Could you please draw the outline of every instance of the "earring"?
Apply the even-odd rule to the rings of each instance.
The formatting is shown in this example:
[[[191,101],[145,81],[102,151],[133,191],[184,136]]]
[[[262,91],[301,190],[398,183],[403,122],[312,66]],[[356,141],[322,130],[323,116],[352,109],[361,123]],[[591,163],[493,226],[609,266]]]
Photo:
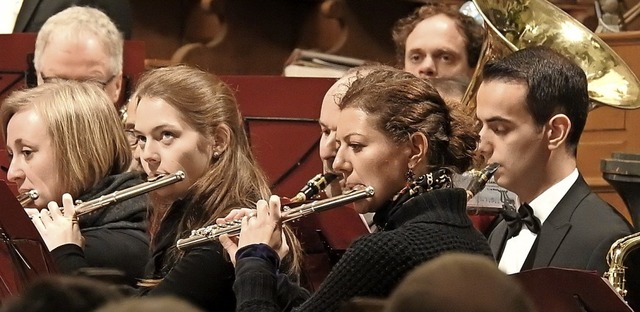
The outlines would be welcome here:
[[[402,190],[408,191],[410,196],[414,196],[413,195],[415,192],[414,187],[415,179],[414,181],[415,175],[412,169],[413,168],[409,168],[406,173],[405,175],[406,181],[406,185],[404,189]]]
[[[408,184],[414,181],[415,175],[412,169],[413,168],[409,168],[405,175],[407,183]]]
[[[216,152],[213,153],[213,158],[217,160],[218,158],[219,160],[220,154],[220,153],[216,151]]]

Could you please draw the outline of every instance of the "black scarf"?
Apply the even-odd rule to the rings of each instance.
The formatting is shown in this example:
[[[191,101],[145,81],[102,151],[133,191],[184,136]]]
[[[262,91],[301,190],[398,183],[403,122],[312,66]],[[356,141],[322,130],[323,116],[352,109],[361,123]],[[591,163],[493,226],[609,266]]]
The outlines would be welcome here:
[[[112,204],[104,208],[88,214],[81,216],[79,220],[81,231],[91,230],[97,228],[126,229],[135,229],[146,230],[147,226],[146,215],[146,211],[148,202],[146,195],[141,195],[118,203]],[[119,174],[108,176],[102,180],[95,186],[83,193],[78,199],[84,202],[133,186],[137,185],[143,182],[139,173],[131,172],[128,172]]]
[[[375,214],[373,219],[379,231],[384,230],[390,216],[406,202],[417,195],[433,190],[453,187],[451,176],[451,172],[445,168],[423,175],[410,182],[394,196],[388,205],[387,205]]]

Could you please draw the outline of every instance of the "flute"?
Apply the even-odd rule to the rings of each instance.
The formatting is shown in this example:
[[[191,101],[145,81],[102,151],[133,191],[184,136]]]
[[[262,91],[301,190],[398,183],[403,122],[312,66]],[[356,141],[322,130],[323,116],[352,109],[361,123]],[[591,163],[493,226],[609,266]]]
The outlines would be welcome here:
[[[39,195],[39,193],[35,190],[30,190],[23,193],[19,194],[16,198],[22,207],[24,208],[29,204],[38,199]]]
[[[159,176],[153,179],[134,186],[107,194],[86,202],[76,201],[75,212],[78,217],[95,211],[106,206],[120,202],[146,193],[175,183],[183,180],[186,176],[183,171],[178,171],[172,174]]]
[[[172,174],[158,176],[153,179],[125,189],[116,191],[85,202],[78,200],[75,203],[75,217],[79,217],[83,215],[91,213],[99,209],[146,193],[172,184],[183,180],[186,176],[183,171],[178,171]],[[60,211],[64,208],[60,207]]]
[[[373,187],[369,186],[360,190],[354,190],[348,193],[337,196],[300,205],[294,208],[287,206],[283,207],[282,222],[292,221],[315,212],[320,212],[341,206],[365,198],[372,197],[375,193]],[[240,233],[241,227],[241,220],[234,220],[224,224],[207,226],[193,231],[189,237],[184,239],[178,239],[176,247],[180,250],[184,250],[213,241],[217,240],[219,236],[225,234],[236,235]]]

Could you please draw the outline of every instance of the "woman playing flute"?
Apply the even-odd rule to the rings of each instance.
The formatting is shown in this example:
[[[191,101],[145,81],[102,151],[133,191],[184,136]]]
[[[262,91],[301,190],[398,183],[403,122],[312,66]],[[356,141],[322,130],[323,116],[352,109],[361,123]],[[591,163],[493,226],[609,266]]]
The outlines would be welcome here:
[[[151,217],[152,259],[148,266],[145,284],[149,286],[148,295],[176,295],[207,310],[226,311],[235,311],[235,297],[232,290],[234,275],[233,265],[221,245],[217,242],[180,252],[175,246],[178,239],[188,236],[191,231],[215,223],[216,219],[225,216],[234,208],[254,206],[259,199],[268,198],[270,192],[264,173],[258,166],[252,154],[235,99],[230,89],[216,77],[208,73],[185,66],[175,66],[150,71],[142,77],[132,100],[137,101],[135,129],[142,166],[149,177],[181,170],[186,173],[186,180],[150,193],[153,205]],[[289,261],[289,268],[296,272],[296,259]],[[290,246],[297,246],[296,241],[291,241]]]
[[[100,87],[91,83],[61,81],[56,83],[46,83],[32,89],[14,92],[5,100],[0,108],[0,119],[2,123],[2,134],[11,161],[8,172],[8,180],[16,184],[21,193],[30,190],[38,190],[39,196],[30,207],[38,209],[29,209],[33,223],[51,252],[58,270],[62,273],[73,273],[83,268],[92,267],[116,269],[122,272],[128,284],[135,284],[135,278],[142,276],[148,257],[149,239],[147,234],[146,211],[147,202],[144,196],[130,199],[74,220],[74,199],[86,201],[142,183],[139,173],[126,172],[131,160],[131,150],[123,132],[120,120],[112,103]],[[59,206],[64,206],[64,211],[60,210]]]
[[[475,230],[466,212],[466,191],[452,187],[450,174],[467,170],[471,165],[478,136],[473,132],[471,120],[457,111],[450,109],[429,82],[399,70],[379,69],[359,76],[349,87],[339,104],[340,109],[336,137],[339,147],[332,167],[344,175],[344,181],[347,191],[373,185],[375,196],[354,203],[355,210],[360,213],[375,212],[374,220],[378,230],[355,241],[335,266],[318,291],[310,296],[293,283],[282,282],[282,276],[278,274],[279,258],[277,251],[287,245],[280,242],[280,200],[274,196],[268,201],[258,201],[255,217],[245,217],[237,246],[229,237],[223,236],[219,239],[236,261],[236,280],[234,284],[238,311],[280,311],[291,305],[299,305],[295,310],[306,311],[337,311],[342,303],[355,296],[386,297],[408,271],[420,264],[448,251],[479,254],[491,257],[491,251],[483,235]]]

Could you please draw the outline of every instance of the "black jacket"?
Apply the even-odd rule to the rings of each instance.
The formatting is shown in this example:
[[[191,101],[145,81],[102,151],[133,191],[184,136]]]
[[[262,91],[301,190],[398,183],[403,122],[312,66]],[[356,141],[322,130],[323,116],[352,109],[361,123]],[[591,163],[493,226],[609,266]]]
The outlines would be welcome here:
[[[168,255],[169,249],[174,248],[178,238],[177,227],[184,213],[185,201],[179,201],[169,208],[167,215],[163,220],[152,244],[152,257],[146,268],[146,277],[152,279],[162,279],[158,285],[148,290],[143,290],[143,294],[154,296],[170,295],[179,297],[207,311],[227,311],[231,312],[235,310],[235,297],[232,290],[234,278],[234,270],[232,264],[224,253],[221,245],[217,242],[196,247],[186,252],[179,260],[171,259]]]
[[[149,242],[146,217],[147,201],[146,195],[142,195],[106,207],[89,214],[84,215],[79,218],[80,229],[85,241],[85,246],[84,250],[73,244],[66,244],[52,250],[52,255],[59,271],[63,273],[75,273],[79,270],[94,267],[118,269],[124,273],[129,284],[134,284],[136,279],[143,276],[145,265],[149,258]],[[123,173],[117,175],[109,176],[104,179],[96,186],[78,198],[85,202],[141,183],[140,175],[136,173]]]
[[[601,276],[608,268],[606,261],[606,255],[614,241],[632,233],[630,225],[626,221],[616,210],[591,191],[581,175],[554,209],[545,221],[537,238],[535,253],[531,253],[526,261],[533,266],[524,269],[547,267],[556,267],[598,271]],[[491,233],[489,239],[490,245],[496,258],[500,260],[506,242],[507,226],[505,221],[501,221]]]

